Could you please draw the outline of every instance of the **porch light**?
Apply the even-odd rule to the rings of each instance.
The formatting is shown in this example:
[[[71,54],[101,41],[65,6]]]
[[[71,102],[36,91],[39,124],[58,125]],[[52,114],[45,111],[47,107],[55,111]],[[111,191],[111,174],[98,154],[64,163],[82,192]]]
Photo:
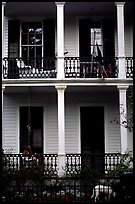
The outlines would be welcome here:
[[[68,49],[67,51],[66,47],[64,47],[64,55],[68,54]]]

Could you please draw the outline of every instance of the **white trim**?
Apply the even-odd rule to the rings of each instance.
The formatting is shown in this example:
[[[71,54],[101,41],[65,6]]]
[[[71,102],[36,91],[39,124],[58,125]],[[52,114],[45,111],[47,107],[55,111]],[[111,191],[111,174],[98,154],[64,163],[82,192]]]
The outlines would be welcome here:
[[[76,36],[75,34],[76,38],[76,55],[78,58],[80,54],[79,49],[79,19],[77,18],[75,18],[76,30]]]
[[[21,19],[20,22],[20,35],[19,50],[20,50],[19,57],[22,57],[22,47],[35,47],[33,48],[38,47],[42,47],[41,56],[42,58],[43,56],[44,50],[43,52],[44,48],[44,42],[43,44],[44,36],[43,38],[44,34],[43,22],[43,18],[42,20],[35,20],[35,22],[33,18],[33,20]],[[23,23],[27,22],[26,23],[28,22],[41,23],[42,27],[42,44],[38,45],[35,44],[33,45],[28,44],[30,45],[22,45],[21,40],[22,42],[22,34],[21,36],[22,30],[22,23]]]
[[[18,136],[17,135],[16,146],[16,152],[19,153],[20,151],[20,116],[19,112],[20,113],[19,111],[20,107],[28,107],[27,101],[26,103],[20,103],[16,102],[18,103],[17,108],[17,117],[16,115],[17,120],[17,124],[16,128],[17,126],[16,130],[17,129],[16,131]],[[38,103],[38,105],[35,101],[35,103],[31,102],[31,106],[38,107],[42,107],[43,109],[43,137],[42,141],[43,151],[43,155],[45,152],[45,143],[44,145],[45,139],[45,117],[44,110],[45,108],[43,104]]]
[[[18,127],[16,131],[17,132],[16,143],[16,153],[19,154],[20,152],[20,110],[19,112],[20,108],[20,106],[19,103],[16,110],[18,112],[16,113],[17,117],[16,116],[17,120],[17,124],[16,127]]]
[[[43,154],[47,153],[46,148],[47,150],[46,140],[47,136],[46,135],[46,116],[45,118],[46,114],[46,106],[43,106]]]

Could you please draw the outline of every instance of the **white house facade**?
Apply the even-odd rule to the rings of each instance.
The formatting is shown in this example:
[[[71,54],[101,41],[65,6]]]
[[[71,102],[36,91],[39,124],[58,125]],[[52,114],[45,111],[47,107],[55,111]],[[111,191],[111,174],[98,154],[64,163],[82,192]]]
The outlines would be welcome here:
[[[65,163],[65,158],[66,154],[100,153],[115,153],[119,152],[124,153],[127,149],[133,151],[133,132],[131,132],[121,124],[127,115],[127,103],[126,96],[128,87],[133,85],[133,7],[132,2],[2,2],[2,109],[2,147],[6,153],[12,150],[12,153],[19,154],[24,146],[29,145],[33,152],[48,154],[58,154],[59,158],[59,168],[60,172]],[[116,118],[118,122],[112,122]],[[99,60],[99,54],[101,54],[101,58]],[[124,111],[124,115],[119,113]]]

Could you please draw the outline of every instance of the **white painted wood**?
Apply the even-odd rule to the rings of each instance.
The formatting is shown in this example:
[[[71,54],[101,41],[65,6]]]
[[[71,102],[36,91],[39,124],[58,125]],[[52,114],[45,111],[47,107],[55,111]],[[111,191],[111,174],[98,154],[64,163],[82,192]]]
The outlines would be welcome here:
[[[8,17],[5,16],[4,19],[4,46],[3,44],[4,50],[4,56],[2,57],[8,57]]]
[[[64,174],[64,170],[63,167],[65,167],[65,109],[64,96],[64,92],[66,88],[66,86],[56,86],[57,92],[58,109],[58,146],[59,162],[59,174],[62,175]]]
[[[2,49],[2,59],[4,56],[4,10],[5,2],[2,2],[2,46],[3,44]]]
[[[117,7],[117,28],[118,44],[118,54],[119,60],[118,58],[119,62],[119,78],[126,78],[125,62],[125,46],[124,25],[124,6],[125,2],[115,2],[115,3]]]
[[[60,78],[64,78],[64,68],[63,70],[64,66],[64,6],[65,2],[55,2],[57,7],[57,76],[58,80]]]
[[[119,92],[119,103],[120,119],[120,129],[121,145],[121,153],[125,153],[125,152],[128,148],[127,143],[128,145],[127,140],[128,142],[127,133],[127,129],[123,123],[123,121],[127,120],[127,111],[126,96],[126,91],[128,87],[129,86],[118,86]]]
[[[65,108],[65,153],[81,153],[80,128],[80,117],[79,113],[80,109],[80,105],[88,106],[103,105],[105,109],[105,147],[105,152],[116,152],[121,150],[121,144],[120,146],[121,141],[120,134],[120,126],[115,123],[116,122],[111,123],[110,121],[114,120],[114,118],[119,119],[118,93],[111,92],[103,93],[104,92],[98,93],[84,93],[71,93],[66,95]],[[3,113],[3,137],[2,146],[7,149],[14,147],[14,153],[18,153],[19,149],[18,145],[19,143],[19,125],[18,127],[19,120],[19,116],[18,112],[19,110],[19,106],[28,106],[28,94],[4,94]],[[44,135],[44,153],[59,153],[58,142],[58,115],[57,108],[56,94],[43,93],[45,94],[32,94],[32,100],[31,104],[34,106],[40,106],[44,107],[44,120],[43,125],[44,131],[43,129]],[[132,133],[130,139],[127,144],[128,148],[132,150]],[[60,146],[62,149],[61,145],[62,144],[60,141]]]

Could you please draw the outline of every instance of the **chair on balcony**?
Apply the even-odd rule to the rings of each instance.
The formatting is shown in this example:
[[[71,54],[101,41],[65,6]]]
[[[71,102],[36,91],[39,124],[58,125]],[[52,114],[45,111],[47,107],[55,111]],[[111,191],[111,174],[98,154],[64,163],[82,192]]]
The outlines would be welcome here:
[[[35,68],[32,68],[32,66],[28,65],[29,66],[25,65],[25,64],[23,60],[21,59],[16,59],[17,65],[17,66],[19,69],[19,76],[22,77],[24,75],[29,76],[33,76],[35,72]]]

